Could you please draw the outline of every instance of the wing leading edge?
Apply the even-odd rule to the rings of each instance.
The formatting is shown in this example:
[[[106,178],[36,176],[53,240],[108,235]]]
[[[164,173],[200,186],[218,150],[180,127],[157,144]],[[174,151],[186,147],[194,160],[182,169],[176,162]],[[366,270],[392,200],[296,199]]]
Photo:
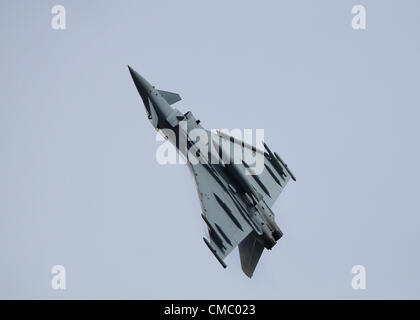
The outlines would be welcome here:
[[[290,179],[295,180],[295,177],[287,166],[278,155],[272,152],[264,142],[264,146],[267,152],[262,151],[240,140],[226,134],[218,130],[219,137],[230,144],[233,153],[235,143],[241,146],[243,154],[247,153],[254,154],[257,152],[264,156],[264,169],[259,175],[253,174],[253,170],[251,166],[244,161],[241,163],[250,174],[248,179],[253,186],[263,197],[268,206],[271,207],[279,196]]]

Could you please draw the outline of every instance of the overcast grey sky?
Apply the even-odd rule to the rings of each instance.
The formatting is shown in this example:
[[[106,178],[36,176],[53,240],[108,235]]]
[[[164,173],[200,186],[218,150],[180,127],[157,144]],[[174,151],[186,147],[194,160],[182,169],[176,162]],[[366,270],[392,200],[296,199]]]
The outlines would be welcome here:
[[[418,1],[335,1],[185,1],[5,1],[0,1],[0,298],[175,298],[268,299],[301,298],[420,298],[420,264],[419,143],[420,5]],[[240,270],[239,256],[236,251],[227,258],[225,271],[201,240],[205,230],[193,178],[185,165],[161,166],[154,160],[158,142],[125,65],[129,64],[158,88],[179,93],[184,99],[176,105],[183,112],[191,110],[205,128],[264,128],[266,143],[286,160],[298,180],[289,184],[272,208],[285,235],[270,253],[265,251],[251,281]],[[367,6],[367,30],[356,31],[351,28],[351,8],[358,3]],[[61,264],[67,270],[67,290],[57,291],[51,288],[51,266]],[[353,290],[351,268],[358,263],[367,267],[367,290]],[[56,4],[65,5],[67,30],[51,29],[51,7]]]

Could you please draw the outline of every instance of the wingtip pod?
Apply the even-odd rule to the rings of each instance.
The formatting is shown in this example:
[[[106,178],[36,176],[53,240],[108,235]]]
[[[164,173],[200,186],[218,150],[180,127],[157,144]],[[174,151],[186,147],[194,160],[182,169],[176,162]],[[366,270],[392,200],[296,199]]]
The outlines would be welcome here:
[[[286,169],[290,175],[293,181],[296,181],[296,179],[292,172],[291,171],[288,167],[286,163],[284,163],[284,162],[276,152],[274,152],[274,154],[277,159]]]
[[[211,243],[204,237],[203,238],[203,239],[206,244],[210,250],[214,255],[221,265],[225,268],[227,267],[227,266],[220,256],[218,255],[217,251]]]
[[[274,155],[273,153],[269,148],[264,141],[262,142],[264,147],[267,151],[273,160],[273,164],[280,165],[277,163],[280,163],[286,170],[289,174],[293,181],[296,181],[296,178],[288,167],[286,163],[279,157],[277,153],[274,152]]]

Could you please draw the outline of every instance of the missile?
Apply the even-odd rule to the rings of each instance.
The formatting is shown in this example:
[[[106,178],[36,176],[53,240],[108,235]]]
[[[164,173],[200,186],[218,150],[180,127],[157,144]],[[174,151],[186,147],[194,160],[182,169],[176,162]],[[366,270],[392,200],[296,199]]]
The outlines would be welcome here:
[[[218,142],[213,139],[212,141],[215,149],[219,151],[219,155],[221,159],[227,159],[224,164],[226,169],[235,179],[235,180],[242,189],[251,196],[253,196],[255,200],[255,203],[262,199],[262,195],[257,192],[248,179],[242,171],[243,167],[234,164],[231,158],[230,151],[226,150],[223,144],[220,146]]]
[[[271,161],[270,161],[282,177],[283,174],[284,176],[284,171],[283,166],[295,182],[296,180],[294,176],[290,170],[288,168],[286,164],[282,161],[278,155],[274,155],[273,153],[265,143],[263,142],[264,147],[267,151],[269,154],[271,158]]]

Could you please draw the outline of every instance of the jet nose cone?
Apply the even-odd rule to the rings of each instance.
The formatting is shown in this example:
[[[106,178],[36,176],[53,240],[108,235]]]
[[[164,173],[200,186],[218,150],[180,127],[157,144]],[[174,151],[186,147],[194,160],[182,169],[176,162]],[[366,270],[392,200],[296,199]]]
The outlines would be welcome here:
[[[148,81],[146,80],[139,74],[133,69],[129,66],[128,67],[129,71],[137,89],[143,99],[147,97],[148,93],[151,89],[152,87]]]
[[[153,87],[150,84],[150,83],[141,76],[133,69],[129,66],[128,66],[131,76],[140,95],[143,101],[147,114],[149,120],[151,120],[153,126],[157,129],[158,121],[158,114],[155,109],[153,103],[150,98]]]

